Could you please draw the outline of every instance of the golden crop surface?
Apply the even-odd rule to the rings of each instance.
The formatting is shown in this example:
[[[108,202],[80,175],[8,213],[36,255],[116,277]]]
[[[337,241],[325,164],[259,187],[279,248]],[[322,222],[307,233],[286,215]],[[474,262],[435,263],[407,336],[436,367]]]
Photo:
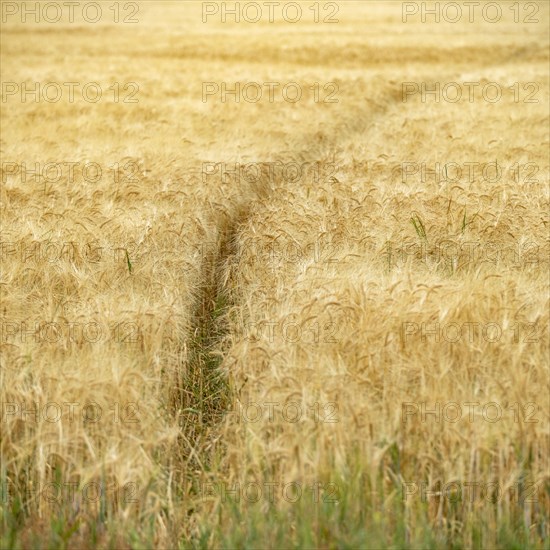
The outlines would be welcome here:
[[[548,548],[550,503],[548,359],[549,355],[549,4],[543,1],[451,3],[382,1],[298,2],[107,2],[1,2],[1,437],[1,547],[15,548]]]

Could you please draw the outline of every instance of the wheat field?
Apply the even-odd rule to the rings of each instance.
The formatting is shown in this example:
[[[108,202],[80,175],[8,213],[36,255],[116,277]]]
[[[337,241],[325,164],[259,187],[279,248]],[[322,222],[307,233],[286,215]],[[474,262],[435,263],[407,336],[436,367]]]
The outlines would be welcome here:
[[[466,3],[457,2],[462,16],[449,3],[380,1],[238,3],[239,22],[231,13],[236,2],[1,2],[1,427],[1,548],[548,548],[550,499],[548,359],[549,355],[549,3],[481,1],[470,17]]]

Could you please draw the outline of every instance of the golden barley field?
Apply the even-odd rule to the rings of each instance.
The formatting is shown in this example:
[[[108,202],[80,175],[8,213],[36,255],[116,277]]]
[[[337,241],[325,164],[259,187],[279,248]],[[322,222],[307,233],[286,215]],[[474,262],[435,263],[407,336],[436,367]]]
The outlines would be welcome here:
[[[548,548],[550,532],[549,423],[549,4],[545,2],[399,2],[394,0],[266,2],[125,1],[94,2],[1,2],[1,371],[1,508],[1,548],[341,548]]]

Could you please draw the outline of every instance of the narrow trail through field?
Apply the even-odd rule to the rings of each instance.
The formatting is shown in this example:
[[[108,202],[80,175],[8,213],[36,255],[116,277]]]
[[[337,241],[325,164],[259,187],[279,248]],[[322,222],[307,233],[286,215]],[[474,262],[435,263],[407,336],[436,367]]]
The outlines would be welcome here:
[[[219,369],[224,360],[223,340],[228,334],[226,317],[230,308],[240,307],[223,279],[228,262],[236,254],[240,230],[251,216],[256,200],[268,198],[278,186],[285,184],[277,177],[275,181],[262,182],[259,186],[252,186],[227,207],[208,205],[217,236],[216,243],[206,243],[203,248],[200,273],[200,285],[196,293],[188,351],[187,367],[183,379],[179,381],[173,404],[180,417],[183,434],[181,441],[182,452],[191,470],[203,470],[209,459],[204,453],[205,448],[211,448],[207,440],[217,439],[216,428],[230,409],[233,399],[231,383]],[[290,153],[293,158],[322,160],[335,157],[339,142],[345,137],[361,135],[361,140],[367,143],[371,134],[377,131],[378,125],[390,109],[399,107],[401,95],[389,81],[384,87],[383,101],[369,100],[368,108],[360,114],[351,113],[344,119],[336,116],[331,129],[323,128],[322,143],[319,143],[319,131],[307,135],[308,146],[297,153]],[[288,159],[290,152],[284,151],[274,156],[276,160]]]
[[[184,457],[196,468],[203,469],[206,456],[201,455],[206,439],[215,437],[216,427],[227,413],[234,397],[231,392],[231,383],[219,370],[224,358],[222,343],[228,331],[226,317],[230,308],[239,308],[238,303],[222,279],[225,272],[224,267],[236,253],[240,229],[252,215],[255,201],[270,197],[275,189],[286,184],[276,177],[275,181],[262,182],[260,186],[252,186],[227,207],[208,205],[217,236],[216,243],[207,243],[203,248],[200,283],[195,299],[186,372],[184,379],[180,381],[174,401],[175,408],[182,417],[182,427],[184,435],[182,446]],[[376,78],[377,99],[368,99],[368,105],[361,113],[348,113],[346,117],[334,116],[332,127],[314,131],[306,136],[307,146],[298,152],[281,151],[273,157],[283,163],[291,157],[299,160],[310,159],[317,161],[335,158],[341,141],[361,135],[361,142],[369,144],[369,136],[376,134],[382,121],[387,119],[388,111],[403,108],[401,93],[392,82],[385,81],[382,85]]]

